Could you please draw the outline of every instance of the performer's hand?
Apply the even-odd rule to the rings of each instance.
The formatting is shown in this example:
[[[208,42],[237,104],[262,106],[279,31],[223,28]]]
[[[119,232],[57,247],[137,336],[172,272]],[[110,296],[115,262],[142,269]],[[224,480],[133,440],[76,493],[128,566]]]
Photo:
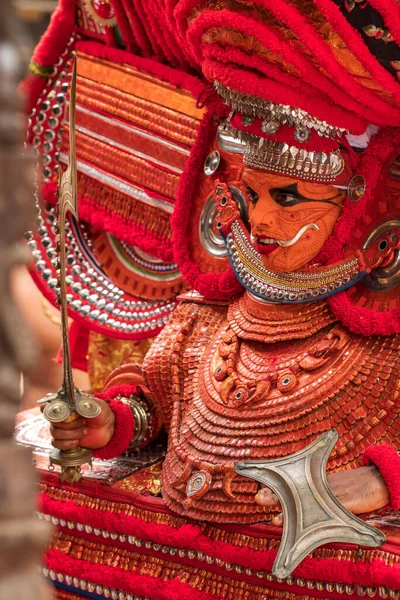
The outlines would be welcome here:
[[[328,475],[327,479],[330,487],[333,493],[340,502],[351,512],[355,514],[367,513],[376,510],[385,506],[390,503],[389,493],[385,483],[377,468],[373,466],[361,467],[356,470],[342,471]],[[260,490],[255,497],[255,501],[262,506],[268,506],[280,508],[278,498],[269,488],[265,487]],[[272,518],[272,524],[278,526],[282,526],[283,521],[282,512]]]
[[[62,450],[66,450],[79,445],[86,448],[96,449],[104,447],[110,440],[114,432],[115,420],[114,413],[104,400],[96,399],[101,408],[101,412],[99,416],[91,419],[85,419],[80,416],[74,420],[69,422],[63,422],[51,425],[50,430],[53,439],[51,444],[56,448]]]

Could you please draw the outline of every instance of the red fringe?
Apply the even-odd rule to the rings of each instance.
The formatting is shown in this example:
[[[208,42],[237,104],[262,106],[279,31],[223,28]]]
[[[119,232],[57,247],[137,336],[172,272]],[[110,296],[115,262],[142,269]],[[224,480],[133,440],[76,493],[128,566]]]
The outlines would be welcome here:
[[[32,59],[33,61],[43,67],[49,67],[53,66],[64,49],[72,34],[76,23],[76,0],[59,0],[58,6],[52,15],[49,27],[48,28],[35,49]]]
[[[250,70],[256,70],[265,75],[269,78],[297,90],[302,93],[304,89],[304,84],[299,78],[289,73],[282,71],[278,66],[268,63],[262,58],[256,55],[250,55],[239,48],[234,47],[224,48],[217,45],[209,44],[203,46],[203,52],[206,62],[215,60],[220,63],[234,63]],[[320,92],[314,88],[315,94],[320,95]]]
[[[166,25],[171,31],[173,36],[176,40],[176,44],[179,46],[181,51],[187,62],[194,70],[199,71],[199,66],[197,62],[194,58],[188,46],[185,34],[179,26],[180,22],[182,21],[179,16],[181,7],[184,2],[175,0],[164,0],[163,10],[166,21]],[[194,1],[192,2],[193,6],[199,6],[203,3]],[[184,24],[187,25],[187,21],[184,20]]]
[[[157,578],[140,574],[136,571],[131,571],[105,565],[94,564],[88,561],[81,560],[54,549],[50,549],[46,552],[45,559],[46,565],[49,569],[86,580],[108,587],[132,592],[136,595],[157,600],[222,600],[222,598],[201,591],[197,591],[188,584],[175,579],[171,580],[165,580],[161,577]]]
[[[115,426],[113,436],[107,445],[99,449],[93,450],[93,457],[101,459],[109,459],[117,457],[124,453],[128,448],[133,438],[134,432],[134,422],[131,409],[125,404],[114,398],[119,395],[128,397],[136,392],[136,387],[128,386],[115,386],[110,388],[106,392],[99,394],[95,394],[95,397],[107,401],[115,416]]]
[[[159,31],[162,27],[162,21],[154,27],[152,11],[148,3],[150,0],[131,0],[131,4],[134,5],[137,18],[140,19],[146,36],[150,42],[151,50],[150,56],[158,61],[162,63],[166,63],[166,57],[160,44],[162,35]]]
[[[170,4],[170,11],[174,21],[176,22],[178,30],[183,40],[187,41],[186,40],[186,32],[190,16],[194,9],[200,10],[206,6],[207,4],[206,0],[167,0]]]
[[[85,53],[114,62],[118,64],[127,64],[153,75],[162,81],[167,82],[174,86],[191,92],[195,99],[198,99],[206,85],[198,78],[184,72],[173,69],[167,66],[145,58],[143,58],[130,54],[123,50],[106,47],[96,42],[86,41],[77,42],[77,49]]]
[[[140,17],[140,9],[137,5],[137,0],[122,0],[125,13],[130,24],[133,35],[142,55],[147,58],[150,57],[154,54],[148,35]]]
[[[153,21],[153,25],[155,33],[164,53],[171,65],[180,68],[187,69],[189,66],[182,48],[179,44],[173,29],[167,26],[167,17],[164,5],[158,1],[160,0],[147,0],[149,16]],[[163,23],[161,27],[159,25]]]
[[[361,307],[353,304],[346,292],[342,292],[329,298],[328,299],[329,306],[336,318],[352,332],[356,334],[365,336],[378,335],[392,335],[400,333],[400,308],[381,312],[376,311],[369,308]]]
[[[164,25],[165,17],[162,8],[162,4],[157,0],[136,0],[141,3],[141,9],[147,20],[146,32],[151,31],[151,38],[153,41],[153,46],[159,50],[157,55],[162,62],[167,62],[173,66],[178,66],[181,65],[174,51],[176,48],[175,40],[171,37],[169,29]]]
[[[159,235],[155,232],[148,230],[142,226],[126,220],[122,217],[110,211],[105,207],[98,204],[90,199],[79,195],[79,217],[100,231],[105,231],[128,244],[138,246],[142,251],[147,253],[166,262],[173,262],[172,241]],[[57,185],[51,182],[43,185],[41,188],[41,195],[47,203],[55,205],[56,201],[56,191]]]
[[[24,107],[26,114],[30,114],[35,106],[47,82],[46,78],[36,75],[29,73],[20,84],[19,89],[24,101]]]
[[[383,478],[388,488],[391,502],[391,507],[396,511],[400,511],[400,457],[394,447],[390,445],[375,445],[367,448],[363,456],[364,465],[375,464]]]
[[[79,216],[84,220],[100,231],[105,231],[128,244],[137,246],[143,251],[157,258],[166,262],[172,262],[173,258],[173,254],[172,245],[170,241],[130,221],[126,221],[121,217],[109,211],[105,208],[86,198],[79,198]]]
[[[215,540],[204,534],[203,529],[189,520],[183,525],[177,528],[167,525],[147,522],[135,516],[121,514],[105,510],[94,510],[87,507],[77,505],[70,501],[62,502],[51,499],[48,494],[42,493],[39,497],[40,509],[45,513],[63,519],[86,524],[112,532],[136,536],[140,538],[164,545],[201,551],[210,556],[249,568],[270,571],[277,554],[277,550],[257,551],[247,547],[236,546],[219,540]],[[349,584],[361,582],[365,585],[384,585],[398,589],[400,585],[400,564],[388,566],[378,558],[369,562],[355,562],[348,560],[322,559],[318,560],[307,557],[294,571],[295,576],[314,580],[333,581]],[[250,527],[230,526],[223,528],[230,531],[263,537],[275,537],[281,533],[281,529],[268,525],[259,525]],[[386,544],[381,549],[398,553],[398,546]],[[135,501],[135,494],[130,493],[125,501],[130,504]],[[165,513],[165,507],[161,502],[158,509]],[[333,543],[330,547],[340,547]],[[101,583],[96,576],[94,581]]]
[[[191,214],[191,203],[193,202],[198,179],[202,173],[202,168],[209,148],[215,135],[216,127],[215,120],[217,115],[221,115],[225,111],[225,107],[219,99],[215,99],[210,103],[200,126],[197,137],[184,171],[180,179],[176,203],[171,219],[173,234],[173,242],[174,260],[179,266],[185,280],[191,288],[196,290],[207,299],[220,300],[230,299],[244,289],[241,285],[230,267],[223,274],[202,274],[196,262],[192,259],[190,247],[191,242],[189,233]]]
[[[369,146],[362,154],[359,166],[355,173],[364,176],[366,183],[366,191],[360,202],[354,203],[347,199],[343,207],[342,214],[337,223],[332,234],[328,239],[317,259],[325,263],[331,264],[343,257],[346,248],[351,247],[351,236],[358,222],[362,223],[363,216],[373,212],[372,203],[378,200],[383,190],[386,179],[387,168],[395,154],[400,143],[400,130],[393,128],[385,128],[378,132],[372,139]],[[352,303],[347,293],[343,292],[327,299],[333,313],[348,329],[354,333],[366,336],[375,335],[391,335],[400,333],[400,308],[380,312],[364,307],[360,307]]]

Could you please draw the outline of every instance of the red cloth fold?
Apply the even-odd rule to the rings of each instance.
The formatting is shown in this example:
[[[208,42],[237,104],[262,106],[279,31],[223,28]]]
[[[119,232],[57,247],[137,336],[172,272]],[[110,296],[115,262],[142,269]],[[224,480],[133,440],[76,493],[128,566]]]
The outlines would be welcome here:
[[[394,447],[388,444],[384,445],[377,445],[368,447],[363,455],[363,461],[366,466],[372,463],[378,468],[388,488],[390,497],[390,503],[392,508],[397,511],[400,510],[400,457]]]

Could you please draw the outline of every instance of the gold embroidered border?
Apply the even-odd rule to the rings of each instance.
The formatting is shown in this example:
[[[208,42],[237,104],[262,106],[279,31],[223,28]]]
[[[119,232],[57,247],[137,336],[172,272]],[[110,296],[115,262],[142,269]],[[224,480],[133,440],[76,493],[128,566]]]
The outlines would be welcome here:
[[[71,536],[59,535],[50,546],[70,556],[81,560],[85,560],[97,565],[119,568],[128,571],[136,571],[141,575],[146,575],[168,581],[178,578],[181,583],[186,583],[198,591],[211,594],[224,598],[235,598],[235,600],[249,600],[254,597],[260,600],[268,600],[272,598],[282,600],[290,600],[303,599],[314,600],[313,596],[298,595],[291,592],[275,590],[268,587],[235,579],[228,576],[219,575],[207,569],[202,569],[185,564],[181,564],[167,559],[110,547]]]
[[[126,152],[124,152],[106,143],[77,132],[76,139],[76,144],[78,159],[125,178],[130,178],[133,182],[148,188],[169,198],[176,198],[179,181],[179,176],[157,167],[155,164]],[[64,152],[68,147],[68,127],[64,127],[63,146]],[[129,177],[132,173],[135,177]]]
[[[125,91],[139,98],[146,99],[151,98],[152,102],[200,120],[205,110],[197,108],[196,101],[189,91],[179,89],[148,74],[140,71],[128,65],[121,65],[87,55],[82,52],[78,52],[78,76],[93,80],[98,83],[102,83],[114,88],[120,89],[122,80]]]
[[[172,235],[170,220],[170,215],[161,209],[149,205],[97,181],[88,175],[78,172],[78,187],[80,195],[91,200],[100,206],[104,207],[110,212],[136,224],[169,240]]]
[[[134,125],[161,135],[185,146],[192,146],[196,138],[199,122],[184,115],[171,111],[165,107],[155,104],[149,100],[138,99],[120,90],[111,88],[94,81],[78,78],[77,103],[95,112],[112,115]]]
[[[46,484],[40,484],[40,491],[46,493],[54,500],[65,502],[71,501],[80,506],[84,506],[94,510],[109,511],[115,514],[123,514],[141,519],[145,522],[171,526],[177,528],[191,522],[189,519],[139,508],[132,505],[91,497],[83,494],[51,487]],[[253,550],[262,551],[278,548],[281,539],[260,538],[221,529],[204,522],[195,524],[202,529],[204,535],[215,541],[220,541],[238,547],[245,547]],[[379,559],[386,565],[400,564],[400,556],[378,549],[364,549],[361,557],[357,549],[348,549],[326,548],[322,547],[313,551],[310,556],[315,559],[335,559],[341,561],[350,561],[356,563],[370,562]]]

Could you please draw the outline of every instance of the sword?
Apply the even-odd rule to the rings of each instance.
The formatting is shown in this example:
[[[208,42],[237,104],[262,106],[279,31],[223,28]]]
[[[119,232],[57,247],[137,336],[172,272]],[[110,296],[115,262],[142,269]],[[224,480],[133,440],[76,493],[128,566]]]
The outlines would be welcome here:
[[[65,171],[59,170],[58,199],[58,219],[59,240],[57,247],[59,254],[59,287],[60,293],[58,303],[61,309],[62,363],[62,384],[57,393],[47,395],[37,403],[44,405],[43,416],[52,423],[58,423],[64,421],[71,421],[81,416],[87,419],[93,418],[99,415],[101,410],[94,397],[77,388],[74,383],[71,362],[68,327],[68,319],[66,285],[66,222],[68,217],[78,221],[77,161],[76,156],[75,125],[76,101],[76,86],[77,68],[76,58],[73,65],[69,109],[69,142],[68,165]],[[50,467],[57,465],[61,467],[60,477],[61,481],[75,482],[81,480],[81,466],[86,463],[91,465],[92,459],[92,453],[90,449],[77,447],[64,451],[54,449],[50,453]]]

